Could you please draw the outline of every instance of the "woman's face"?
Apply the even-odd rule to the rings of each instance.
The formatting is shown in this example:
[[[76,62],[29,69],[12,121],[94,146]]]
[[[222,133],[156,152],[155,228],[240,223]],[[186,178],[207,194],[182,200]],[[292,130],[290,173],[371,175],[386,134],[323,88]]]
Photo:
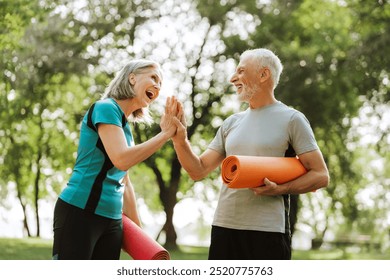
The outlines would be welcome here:
[[[151,67],[146,69],[142,72],[137,74],[131,73],[129,76],[129,83],[133,86],[135,93],[135,99],[140,102],[140,107],[146,107],[158,97],[160,90],[162,81],[159,69],[156,67]]]

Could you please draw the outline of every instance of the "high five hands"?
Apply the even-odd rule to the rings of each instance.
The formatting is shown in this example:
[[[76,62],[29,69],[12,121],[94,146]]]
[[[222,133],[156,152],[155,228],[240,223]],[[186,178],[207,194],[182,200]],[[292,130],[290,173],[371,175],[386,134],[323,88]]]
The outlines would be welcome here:
[[[165,111],[160,123],[160,127],[162,131],[167,133],[171,137],[175,140],[185,140],[187,137],[187,126],[182,103],[174,96],[167,98],[166,102]]]

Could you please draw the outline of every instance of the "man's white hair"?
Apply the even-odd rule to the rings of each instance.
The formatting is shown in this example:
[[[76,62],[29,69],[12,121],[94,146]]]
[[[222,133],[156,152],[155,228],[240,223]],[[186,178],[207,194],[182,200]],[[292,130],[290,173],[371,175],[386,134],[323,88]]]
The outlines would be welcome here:
[[[257,62],[259,69],[263,67],[268,67],[271,72],[271,76],[273,83],[273,85],[274,89],[275,89],[279,82],[280,76],[283,70],[283,66],[279,58],[273,52],[268,49],[263,48],[259,48],[257,49],[253,49],[247,50],[242,53],[240,58],[242,59],[249,56],[254,59],[258,61]]]

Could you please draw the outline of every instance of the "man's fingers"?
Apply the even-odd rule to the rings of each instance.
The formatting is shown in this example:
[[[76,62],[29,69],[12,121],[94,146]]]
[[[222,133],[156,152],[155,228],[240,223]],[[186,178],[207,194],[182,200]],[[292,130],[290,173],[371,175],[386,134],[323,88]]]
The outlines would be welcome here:
[[[174,125],[176,125],[178,129],[185,129],[185,127],[182,123],[177,117],[173,117],[173,121]]]

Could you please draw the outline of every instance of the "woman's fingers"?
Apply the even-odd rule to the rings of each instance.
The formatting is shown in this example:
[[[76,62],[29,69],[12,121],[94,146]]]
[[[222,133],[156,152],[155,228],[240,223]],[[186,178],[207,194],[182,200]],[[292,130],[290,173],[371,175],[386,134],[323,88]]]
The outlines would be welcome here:
[[[169,112],[171,101],[171,97],[168,97],[166,101],[165,110],[165,114],[169,114]]]
[[[177,97],[171,96],[173,97],[168,97],[166,101],[165,113],[170,116],[178,114],[177,113],[178,102],[176,98]]]

